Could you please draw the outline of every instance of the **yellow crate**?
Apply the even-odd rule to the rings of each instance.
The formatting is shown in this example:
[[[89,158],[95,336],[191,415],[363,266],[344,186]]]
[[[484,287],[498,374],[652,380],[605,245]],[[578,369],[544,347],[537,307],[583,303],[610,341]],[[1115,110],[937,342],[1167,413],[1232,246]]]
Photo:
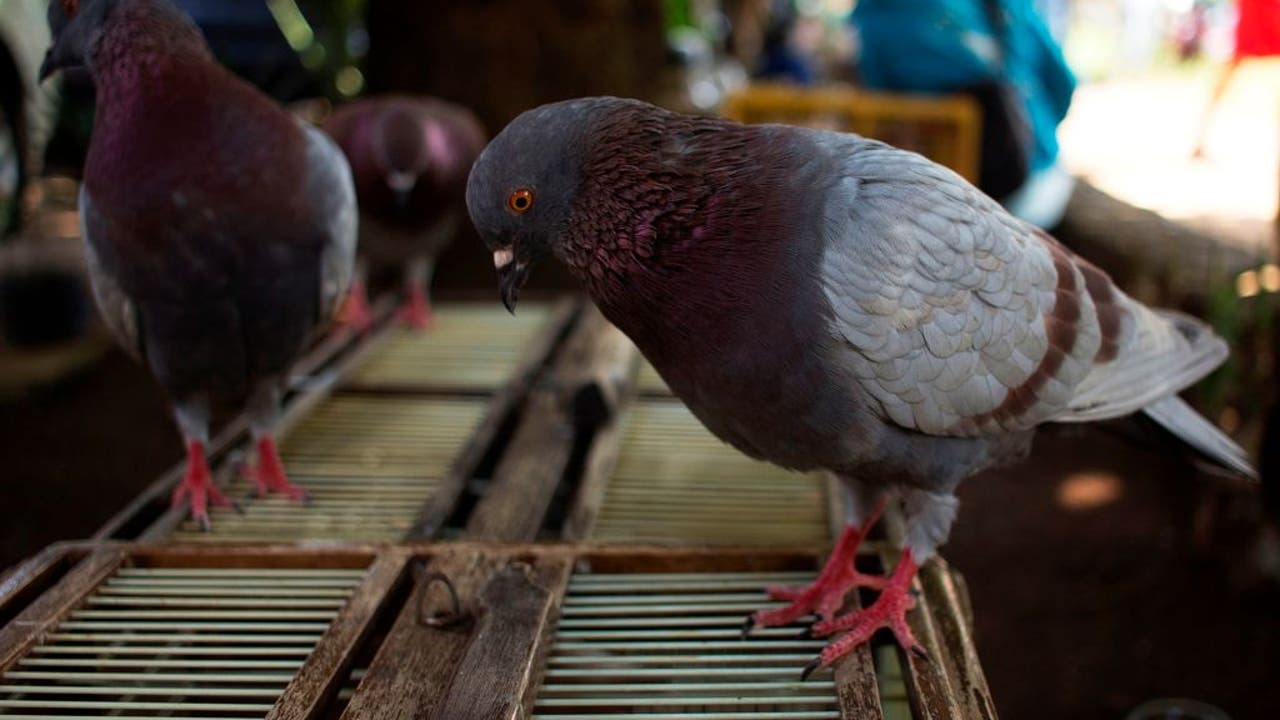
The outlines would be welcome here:
[[[874,92],[836,85],[814,88],[772,84],[755,84],[726,98],[721,110],[723,116],[746,123],[775,122],[829,130],[852,132],[916,152],[950,168],[971,182],[978,179],[981,124],[980,107],[971,97],[958,95],[930,96]]]

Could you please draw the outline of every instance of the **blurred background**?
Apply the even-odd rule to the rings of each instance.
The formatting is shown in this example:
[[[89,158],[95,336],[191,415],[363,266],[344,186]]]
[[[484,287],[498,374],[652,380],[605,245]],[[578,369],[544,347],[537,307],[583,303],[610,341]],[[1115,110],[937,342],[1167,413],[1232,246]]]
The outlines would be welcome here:
[[[545,102],[595,93],[637,97],[684,111],[852,130],[922,152],[964,174],[1021,216],[1047,228],[1143,300],[1207,317],[1234,346],[1231,363],[1194,391],[1194,402],[1263,459],[1264,474],[1277,472],[1280,435],[1275,386],[1280,276],[1276,262],[1280,168],[1280,3],[1268,0],[497,0],[180,0],[226,66],[313,121],[339,103],[368,93],[413,92],[449,99],[475,111],[493,135],[519,112]],[[1122,718],[1147,700],[1187,696],[1221,707],[1232,719],[1280,716],[1280,547],[1274,477],[1262,492],[1205,478],[1150,440],[1126,438],[1105,428],[1050,428],[1027,464],[964,485],[964,511],[944,555],[968,578],[982,659],[1000,712],[1006,718]],[[92,126],[93,90],[86,76],[40,86],[34,76],[48,41],[42,0],[0,0],[0,413],[0,569],[56,540],[87,536],[182,453],[162,396],[144,371],[113,346],[99,326],[83,278],[74,184]],[[436,297],[498,300],[489,256],[466,227],[437,267]],[[534,276],[529,293],[550,295],[573,285],[549,265]]]

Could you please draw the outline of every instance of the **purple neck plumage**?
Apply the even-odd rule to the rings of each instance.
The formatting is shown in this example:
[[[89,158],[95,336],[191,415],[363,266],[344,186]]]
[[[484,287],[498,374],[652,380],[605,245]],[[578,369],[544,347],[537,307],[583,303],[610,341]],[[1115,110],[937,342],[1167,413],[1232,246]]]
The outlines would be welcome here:
[[[134,97],[161,83],[165,75],[187,66],[213,62],[213,58],[199,31],[173,7],[157,0],[120,0],[102,28],[101,37],[92,49],[87,61],[100,93],[122,102]]]
[[[680,326],[698,333],[705,320],[694,316],[707,307],[747,307],[773,295],[756,263],[783,263],[785,227],[791,220],[776,204],[790,168],[788,144],[760,131],[714,119],[684,116],[638,107],[619,110],[600,120],[583,166],[583,183],[558,254],[583,283],[601,308],[635,338],[649,332],[648,317],[681,314]]]

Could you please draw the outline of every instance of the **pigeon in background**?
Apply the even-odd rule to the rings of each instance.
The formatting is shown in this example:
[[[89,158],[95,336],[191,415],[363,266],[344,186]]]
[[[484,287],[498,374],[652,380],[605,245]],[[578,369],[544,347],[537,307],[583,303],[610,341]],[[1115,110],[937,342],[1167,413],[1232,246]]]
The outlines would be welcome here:
[[[847,631],[805,669],[827,666],[886,626],[904,648],[922,651],[906,622],[912,577],[946,539],[957,512],[956,486],[981,470],[1025,457],[1038,424],[1100,420],[1144,411],[1197,450],[1241,474],[1254,475],[1242,449],[1175,396],[1219,365],[1227,355],[1226,345],[1206,325],[1189,317],[1147,308],[1115,288],[1108,276],[1034,227],[1015,218],[955,173],[916,154],[854,135],[775,125],[746,126],[719,119],[676,114],[632,99],[588,98],[542,106],[517,117],[484,151],[470,175],[467,198],[471,218],[495,258],[504,304],[512,308],[533,264],[550,255],[570,268],[605,315],[632,339],[673,390],[712,432],[748,455],[799,471],[829,470],[842,478],[850,522],[816,582],[808,588],[770,590],[788,606],[754,614],[746,625],[774,626],[817,613],[816,635]],[[900,560],[887,578],[870,578],[853,571],[856,548],[891,499],[904,502],[906,529]],[[882,590],[871,606],[837,618],[847,592],[860,584]]]
[[[252,471],[259,491],[306,497],[286,478],[273,437],[286,373],[314,331],[328,323],[351,280],[357,231],[355,196],[349,167],[338,148],[318,130],[304,128],[271,100],[218,65],[195,26],[166,0],[57,0],[48,9],[54,41],[41,70],[42,79],[63,68],[87,66],[97,89],[95,120],[80,195],[81,219],[93,289],[104,319],[124,346],[145,361],[174,403],[176,419],[187,445],[187,472],[172,496],[175,504],[189,499],[192,518],[208,527],[207,506],[231,504],[212,483],[205,453],[211,413],[220,408],[247,409],[257,450],[257,465]]]
[[[339,108],[323,126],[348,156],[354,174],[361,213],[361,254],[377,269],[384,267],[403,268],[407,302],[398,315],[403,323],[421,329],[431,326],[429,291],[437,256],[453,240],[463,208],[466,180],[472,164],[484,146],[487,136],[477,117],[463,107],[429,97],[385,96],[359,100]],[[364,281],[358,278],[344,313],[347,320],[363,330],[371,323]]]

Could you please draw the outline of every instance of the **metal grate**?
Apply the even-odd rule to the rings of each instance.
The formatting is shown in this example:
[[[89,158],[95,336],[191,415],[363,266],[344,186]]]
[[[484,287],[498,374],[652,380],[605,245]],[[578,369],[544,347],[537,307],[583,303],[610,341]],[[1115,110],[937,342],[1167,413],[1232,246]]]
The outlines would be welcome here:
[[[573,720],[614,717],[639,720],[831,720],[841,718],[830,672],[824,672],[802,683],[798,671],[823,648],[823,640],[798,639],[795,627],[758,630],[748,641],[739,638],[743,618],[749,612],[771,604],[763,590],[769,584],[801,584],[813,579],[812,573],[780,573],[582,574],[571,579],[543,682],[535,704],[533,720]]]
[[[230,495],[241,503],[242,514],[228,508],[211,511],[213,530],[206,533],[187,520],[172,539],[182,542],[265,542],[295,540],[395,541],[403,537],[480,420],[486,406],[485,399],[356,395],[338,394],[325,400],[282,441],[281,454],[292,481],[311,492],[311,501],[304,505],[282,497],[254,498],[252,482],[240,476],[231,486]]]
[[[428,333],[396,328],[387,344],[376,352],[352,374],[349,383],[364,387],[386,386],[400,388],[425,387],[436,389],[493,389],[509,378],[527,344],[542,328],[550,314],[550,305],[522,304],[514,318],[495,303],[470,305],[442,305],[437,309],[434,327]]]
[[[712,436],[680,402],[665,400],[639,400],[624,418],[623,437],[617,464],[607,488],[604,503],[593,535],[594,539],[614,543],[633,542],[690,545],[791,546],[824,545],[830,541],[825,487],[821,477],[788,472],[766,463],[754,461]]]
[[[32,718],[161,717],[177,720],[184,718],[263,718],[311,652],[366,572],[358,569],[278,569],[122,568],[0,678],[0,718]]]

